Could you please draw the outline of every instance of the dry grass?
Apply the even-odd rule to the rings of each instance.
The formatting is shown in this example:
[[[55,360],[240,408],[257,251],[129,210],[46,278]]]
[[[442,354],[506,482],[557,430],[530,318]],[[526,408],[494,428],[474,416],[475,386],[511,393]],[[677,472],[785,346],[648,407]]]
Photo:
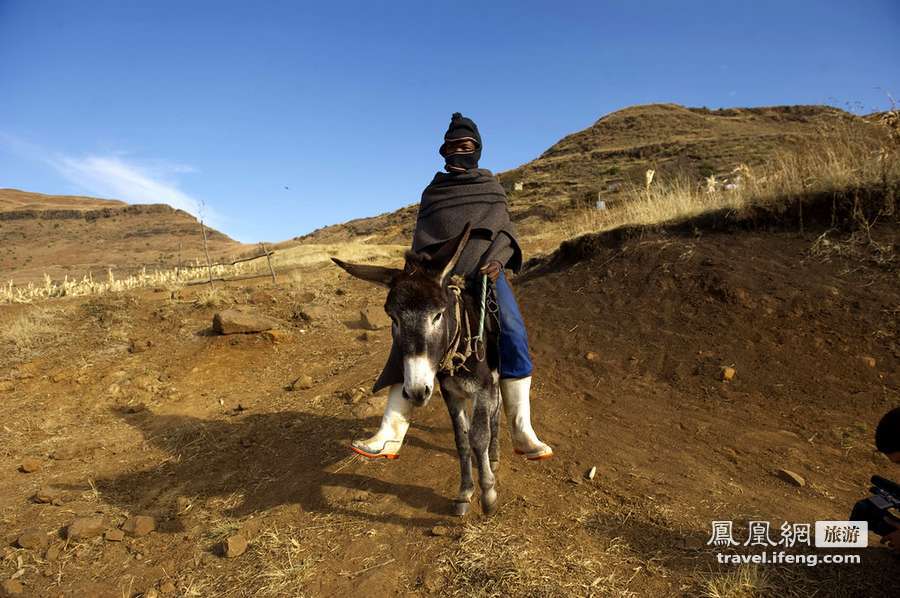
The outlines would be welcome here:
[[[149,271],[143,268],[139,273],[118,279],[110,269],[105,280],[96,279],[90,274],[79,280],[65,278],[61,281],[55,281],[45,274],[43,284],[37,285],[30,283],[24,286],[17,286],[10,280],[6,286],[0,286],[0,303],[30,303],[41,300],[70,296],[90,296],[150,287],[158,287],[173,288],[189,282],[206,280],[209,275],[207,268],[176,268],[169,270],[159,270]],[[249,267],[244,262],[233,266],[217,266],[212,268],[213,277],[230,277],[242,275],[249,271]]]
[[[900,135],[892,129],[900,119],[895,112],[890,112],[882,121],[885,127],[885,137],[878,143],[853,131],[849,126],[836,126],[822,131],[820,139],[799,150],[779,153],[766,165],[752,169],[744,164],[736,164],[732,172],[718,180],[713,176],[703,180],[694,180],[682,175],[666,179],[647,173],[644,185],[636,185],[626,190],[624,199],[608,210],[585,209],[565,222],[557,233],[565,238],[632,225],[653,225],[683,221],[708,212],[723,210],[736,212],[754,206],[779,205],[796,198],[819,193],[839,193],[860,189],[885,189],[884,215],[894,215],[893,193],[900,184]]]
[[[60,327],[58,322],[59,314],[56,310],[41,308],[32,308],[18,315],[8,325],[4,325],[0,331],[0,344],[11,345],[15,351],[21,351],[33,349],[40,345],[54,340],[60,336]]]
[[[518,527],[492,520],[466,525],[455,551],[441,561],[439,570],[448,584],[442,588],[443,595],[474,597],[519,596],[533,597],[573,595],[582,596],[634,596],[628,587],[635,574],[625,575],[623,571],[636,572],[630,556],[621,544],[613,542],[604,550],[598,551],[572,544],[563,549],[537,544],[527,530],[531,526],[553,527],[563,537],[567,535],[560,527],[560,521],[530,519]],[[557,537],[552,534],[540,537]]]
[[[742,565],[733,571],[727,573],[711,575],[704,583],[701,595],[705,598],[755,598],[773,595],[774,587],[765,571],[756,566]]]

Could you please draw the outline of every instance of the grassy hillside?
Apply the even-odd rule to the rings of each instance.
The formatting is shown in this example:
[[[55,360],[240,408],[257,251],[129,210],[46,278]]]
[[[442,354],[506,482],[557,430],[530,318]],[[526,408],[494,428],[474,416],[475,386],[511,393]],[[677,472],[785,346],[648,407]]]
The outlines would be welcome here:
[[[551,250],[561,239],[593,229],[595,214],[583,214],[584,208],[602,198],[613,212],[635,198],[635,188],[643,187],[647,169],[654,169],[656,182],[670,182],[677,178],[684,185],[701,187],[711,175],[726,185],[739,174],[738,168],[764,172],[779,167],[792,156],[815,155],[820,147],[843,147],[849,142],[877,150],[887,137],[878,119],[868,119],[828,106],[792,106],[711,110],[666,104],[629,107],[602,117],[591,127],[563,138],[536,159],[520,167],[497,174],[509,195],[512,217],[519,225],[525,246],[533,252]],[[408,243],[415,220],[415,205],[397,211],[319,229],[296,240],[319,243],[353,240],[374,243]]]

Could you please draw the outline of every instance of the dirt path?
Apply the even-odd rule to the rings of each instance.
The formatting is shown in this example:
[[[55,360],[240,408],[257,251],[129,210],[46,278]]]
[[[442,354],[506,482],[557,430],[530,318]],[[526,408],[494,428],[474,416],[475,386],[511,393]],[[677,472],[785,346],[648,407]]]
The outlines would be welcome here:
[[[734,520],[740,530],[750,519],[797,522],[845,518],[872,473],[899,477],[870,446],[877,416],[900,402],[897,264],[878,264],[865,252],[809,253],[813,237],[771,231],[691,237],[652,234],[593,252],[584,260],[521,280],[517,287],[536,357],[535,420],[558,457],[542,464],[517,460],[506,442],[499,479],[502,505],[496,518],[458,521],[447,514],[458,472],[449,423],[439,399],[418,414],[399,462],[369,464],[349,455],[347,441],[377,426],[383,399],[354,389],[370,387],[388,350],[389,330],[365,332],[357,324],[359,309],[382,302],[380,294],[330,268],[308,268],[296,281],[278,288],[233,288],[217,293],[156,291],[34,306],[3,307],[0,317],[6,327],[27,315],[44,322],[24,349],[6,354],[0,376],[5,412],[0,434],[0,531],[4,544],[0,576],[23,583],[24,596],[184,595],[188,596],[313,595],[699,595],[710,582],[734,583],[736,566],[718,564],[707,542],[712,519]],[[777,595],[888,595],[879,585],[897,563],[881,549],[867,549],[861,565],[767,567],[754,584]],[[61,530],[78,516],[99,516],[110,530],[132,515],[154,516],[157,530],[145,536],[67,542]],[[215,336],[208,330],[214,311],[238,303],[282,322],[277,334]],[[221,541],[241,529],[252,539],[245,554],[231,559],[217,554]],[[29,527],[46,536],[47,546],[17,548],[17,538]],[[57,504],[39,504],[30,498],[46,485],[59,492]],[[773,473],[788,468],[805,478],[804,487],[791,486]],[[38,458],[40,470],[25,474],[16,468],[29,456]],[[896,245],[897,228],[886,224],[877,233]],[[731,382],[720,380],[723,365],[737,371]],[[599,472],[592,482],[582,476],[593,465]]]

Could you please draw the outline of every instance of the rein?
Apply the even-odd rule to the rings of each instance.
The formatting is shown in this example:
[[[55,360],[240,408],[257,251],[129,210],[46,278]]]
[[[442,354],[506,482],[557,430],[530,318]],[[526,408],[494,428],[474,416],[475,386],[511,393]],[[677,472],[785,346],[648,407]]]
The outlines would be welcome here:
[[[448,347],[440,363],[440,371],[447,371],[452,378],[459,368],[466,369],[464,364],[473,353],[479,362],[485,359],[484,327],[487,297],[487,276],[483,274],[478,334],[473,337],[468,312],[463,307],[462,294],[464,283],[456,279],[447,288],[454,296],[456,326]],[[463,350],[459,348],[462,340]],[[465,337],[463,338],[463,329],[465,329]],[[479,343],[482,348],[479,352]]]

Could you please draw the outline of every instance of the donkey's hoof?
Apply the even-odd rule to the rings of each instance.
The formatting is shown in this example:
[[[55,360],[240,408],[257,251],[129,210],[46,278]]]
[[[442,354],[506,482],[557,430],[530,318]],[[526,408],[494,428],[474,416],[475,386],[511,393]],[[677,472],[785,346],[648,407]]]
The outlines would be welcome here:
[[[492,489],[489,491],[482,494],[481,501],[482,510],[484,514],[489,516],[495,513],[499,504],[497,492]]]
[[[460,517],[464,516],[469,512],[470,506],[469,502],[454,501],[454,514]]]
[[[492,472],[496,473],[499,468],[500,464],[499,460],[494,460],[490,461],[490,467]]]

